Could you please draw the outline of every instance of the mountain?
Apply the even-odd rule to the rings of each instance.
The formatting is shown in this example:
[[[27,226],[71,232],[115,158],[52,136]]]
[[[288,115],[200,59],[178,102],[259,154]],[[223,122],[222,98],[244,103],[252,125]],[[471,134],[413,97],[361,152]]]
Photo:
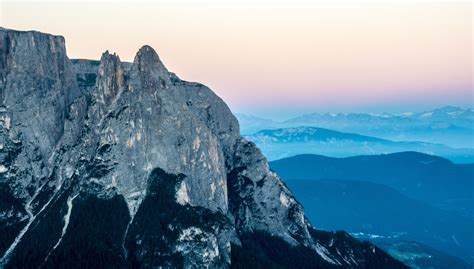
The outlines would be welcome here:
[[[398,114],[394,114],[384,113],[380,114],[366,113],[330,113],[322,114],[316,113],[303,115],[281,122],[271,122],[273,123],[260,122],[260,128],[254,128],[259,125],[252,125],[251,121],[238,118],[241,123],[242,133],[246,135],[252,134],[261,130],[305,126],[325,128],[342,132],[355,133],[368,136],[373,136],[396,141],[422,141],[437,144],[443,144],[457,148],[474,148],[474,139],[472,139],[474,132],[474,109],[447,106],[437,109],[416,113],[410,112]]]
[[[314,225],[321,229],[334,230],[341,229],[361,237],[366,240],[370,240],[374,243],[378,243],[383,239],[385,244],[390,240],[396,243],[405,240],[420,242],[435,249],[441,250],[440,254],[431,256],[430,261],[436,260],[443,252],[466,260],[474,264],[474,237],[472,231],[474,220],[452,211],[443,210],[406,196],[391,188],[384,185],[361,181],[335,180],[296,180],[291,178],[285,179],[287,185],[303,205],[307,216]],[[449,263],[440,268],[448,268]],[[381,239],[376,242],[372,239]]]
[[[0,255],[0,268],[127,268],[175,267],[195,268],[262,267],[287,268],[300,263],[302,268],[407,268],[371,243],[358,241],[345,232],[335,233],[315,230],[306,218],[302,207],[276,173],[270,171],[267,161],[255,145],[240,137],[238,122],[224,102],[203,84],[183,81],[166,69],[153,48],[144,45],[137,53],[133,63],[122,63],[117,55],[105,51],[99,61],[71,60],[67,57],[64,38],[34,31],[22,32],[0,28],[0,35]]]
[[[474,183],[474,165],[459,165],[440,157],[414,152],[403,152],[401,153],[341,158],[333,158],[317,155],[300,155],[271,162],[271,168],[286,180],[292,179],[307,180],[330,179],[366,181],[388,186],[411,198],[418,200],[441,209],[455,211],[467,217],[474,218],[474,195],[473,191]]]
[[[279,128],[277,126],[281,123],[268,119],[261,118],[253,115],[238,113],[234,113],[235,117],[237,118],[239,123],[241,127],[241,133],[245,135],[246,134],[252,134],[262,130],[262,127],[265,127],[267,129]]]
[[[269,160],[275,160],[302,154],[317,154],[334,157],[344,157],[360,155],[390,153],[406,151],[416,151],[445,157],[457,163],[461,163],[474,162],[474,149],[463,149],[453,148],[439,144],[435,144],[422,142],[406,142],[402,141],[398,142],[379,138],[350,133],[344,133],[328,129],[313,127],[295,127],[291,128],[264,130],[260,131],[252,135],[245,136],[245,138],[257,144]]]
[[[344,229],[352,233],[359,233],[380,235],[386,238],[394,238],[419,242],[459,257],[474,264],[474,235],[472,231],[474,224],[473,204],[474,194],[473,188],[474,172],[474,165],[458,165],[439,157],[413,152],[403,152],[394,154],[340,158],[333,158],[316,155],[301,155],[276,161],[270,163],[272,170],[279,173],[305,208],[309,219],[318,227],[325,229]]]

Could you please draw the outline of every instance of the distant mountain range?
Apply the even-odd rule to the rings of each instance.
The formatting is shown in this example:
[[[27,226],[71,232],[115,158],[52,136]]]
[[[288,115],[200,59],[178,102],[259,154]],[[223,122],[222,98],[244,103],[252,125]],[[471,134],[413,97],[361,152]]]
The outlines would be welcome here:
[[[351,133],[345,133],[327,129],[314,127],[291,127],[287,128],[262,130],[252,135],[246,135],[245,138],[256,143],[269,160],[274,160],[289,157],[300,154],[319,154],[334,157],[344,157],[360,155],[385,154],[406,151],[415,151],[433,155],[443,156],[457,163],[467,163],[474,162],[474,149],[468,148],[454,148],[440,144],[421,142],[394,141]]]
[[[300,155],[271,162],[271,168],[281,175],[284,180],[294,179],[301,180],[330,179],[366,181],[385,185],[394,189],[407,196],[444,210],[453,210],[465,216],[474,218],[474,164],[467,165],[455,164],[448,160],[440,157],[414,152],[404,152],[400,153],[342,158],[333,158],[317,155]]]
[[[474,110],[470,108],[462,108],[450,106],[417,113],[409,112],[398,114],[394,114],[384,113],[380,114],[362,113],[330,113],[322,114],[316,113],[299,116],[285,121],[279,122],[250,115],[240,114],[235,114],[240,123],[242,133],[248,135],[267,129],[273,129],[306,126],[325,128],[337,131],[355,133],[368,136],[373,136],[396,141],[420,141],[444,144],[452,147],[465,148],[474,148]]]
[[[270,163],[271,168],[282,176],[288,186],[304,206],[308,217],[316,227],[324,229],[344,229],[375,243],[375,239],[391,254],[403,261],[404,257],[422,268],[469,268],[467,263],[458,259],[462,258],[472,264],[474,263],[474,235],[472,229],[474,227],[473,202],[474,165],[457,165],[443,158],[412,152],[374,156],[362,156],[347,158],[331,158],[315,155],[301,155],[276,161]],[[430,252],[431,258],[412,256],[418,253],[426,253],[426,249],[398,251],[395,245],[402,241],[416,241],[449,254]],[[455,263],[448,256],[458,256]],[[393,255],[397,250],[399,255]]]

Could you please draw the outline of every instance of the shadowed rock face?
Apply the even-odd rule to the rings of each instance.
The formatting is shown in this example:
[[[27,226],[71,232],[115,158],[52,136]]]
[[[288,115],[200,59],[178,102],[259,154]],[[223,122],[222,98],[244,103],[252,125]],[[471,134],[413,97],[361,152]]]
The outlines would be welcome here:
[[[154,266],[177,267],[229,267],[231,263],[231,245],[241,246],[240,236],[257,231],[281,238],[286,245],[307,247],[325,266],[356,267],[367,262],[363,257],[355,257],[357,264],[345,262],[345,255],[352,255],[350,251],[334,254],[310,232],[311,227],[305,217],[301,206],[276,174],[270,171],[266,160],[254,144],[240,138],[238,122],[224,102],[204,85],[183,81],[166,69],[153,48],[145,46],[138,51],[133,63],[122,63],[117,55],[105,52],[99,62],[80,60],[71,61],[67,58],[63,38],[37,32],[20,32],[0,28],[0,121],[0,187],[3,194],[0,200],[0,234],[11,233],[3,238],[0,246],[1,264],[7,268],[22,266],[33,267],[50,266],[85,267],[106,262],[108,267],[149,267]],[[92,253],[96,260],[86,262],[66,256],[76,246],[82,246],[75,258]],[[385,260],[397,262],[382,252],[377,252]]]

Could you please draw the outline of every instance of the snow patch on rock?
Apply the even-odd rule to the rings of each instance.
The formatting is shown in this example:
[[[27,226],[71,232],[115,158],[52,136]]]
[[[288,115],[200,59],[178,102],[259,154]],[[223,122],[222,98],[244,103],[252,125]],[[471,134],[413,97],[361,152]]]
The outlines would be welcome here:
[[[341,265],[341,263],[336,260],[334,260],[328,256],[330,255],[330,254],[328,250],[324,247],[318,243],[316,243],[315,248],[316,251],[323,259],[332,264],[339,265]]]
[[[201,141],[199,137],[200,136],[195,136],[197,137],[193,140],[193,144],[192,146],[194,151],[198,151],[200,147],[201,143]]]
[[[8,171],[8,168],[3,165],[0,165],[0,173],[4,173]]]
[[[280,201],[283,206],[288,208],[289,206],[289,200],[285,193],[284,192],[280,192],[280,197],[279,195]]]
[[[176,193],[176,202],[182,205],[184,205],[188,204],[190,200],[188,195],[188,191],[186,183],[183,181],[182,181],[179,188]]]
[[[47,261],[51,254],[59,245],[62,241],[63,238],[66,233],[68,226],[69,226],[70,218],[73,206],[73,201],[78,195],[77,193],[76,195],[72,197],[68,197],[67,202],[67,206],[68,208],[66,213],[63,219],[64,221],[64,225],[62,231],[61,236],[45,258],[44,262],[43,263]]]
[[[11,126],[11,118],[7,115],[4,117],[2,117],[4,129],[5,128],[8,130],[10,130]]]
[[[198,260],[202,261],[202,264],[195,264],[192,266],[199,267],[203,267],[208,268],[210,264],[214,261],[219,258],[220,254],[218,243],[218,241],[215,235],[211,233],[205,232],[199,228],[195,227],[190,227],[182,230],[178,238],[178,243],[175,247],[175,251],[180,252],[183,256],[188,257],[194,256],[200,258]]]
[[[195,227],[192,227],[182,230],[178,238],[178,241],[189,241],[194,239],[195,237],[195,236],[203,234],[203,231],[199,228]]]

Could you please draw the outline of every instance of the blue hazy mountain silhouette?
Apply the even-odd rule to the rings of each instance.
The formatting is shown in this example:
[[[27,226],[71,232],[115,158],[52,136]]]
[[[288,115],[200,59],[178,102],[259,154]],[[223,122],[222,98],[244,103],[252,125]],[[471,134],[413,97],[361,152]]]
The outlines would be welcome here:
[[[269,160],[275,160],[301,154],[319,154],[334,157],[344,157],[360,155],[391,153],[406,151],[415,151],[445,157],[457,163],[465,163],[474,162],[474,149],[468,148],[454,148],[440,144],[436,144],[416,141],[411,142],[403,141],[395,141],[357,134],[340,132],[328,129],[315,127],[291,127],[287,128],[271,129],[262,130],[252,135],[244,136],[249,140],[255,142]]]
[[[474,165],[458,165],[439,157],[412,152],[372,156],[362,156],[346,158],[332,158],[315,155],[302,155],[271,162],[271,168],[280,174],[299,200],[305,207],[308,217],[318,228],[329,229],[343,229],[357,234],[378,235],[368,239],[382,239],[389,245],[401,240],[414,240],[455,256],[460,257],[469,262],[474,264],[473,201],[473,185]]]
[[[265,129],[273,129],[306,126],[326,128],[342,132],[357,133],[362,135],[373,136],[396,141],[422,141],[431,143],[444,144],[452,147],[463,148],[474,148],[474,110],[470,108],[463,108],[451,106],[446,106],[437,109],[415,113],[409,112],[398,114],[383,113],[379,114],[367,113],[328,113],[324,114],[316,113],[302,115],[288,120],[279,122],[250,115],[240,114],[236,114],[241,126],[241,130],[243,134],[249,135]]]

